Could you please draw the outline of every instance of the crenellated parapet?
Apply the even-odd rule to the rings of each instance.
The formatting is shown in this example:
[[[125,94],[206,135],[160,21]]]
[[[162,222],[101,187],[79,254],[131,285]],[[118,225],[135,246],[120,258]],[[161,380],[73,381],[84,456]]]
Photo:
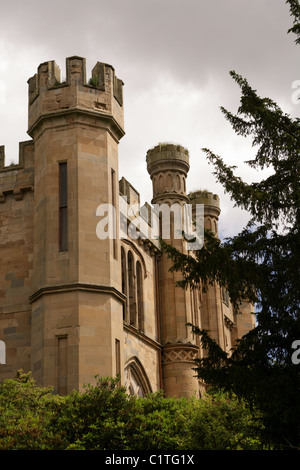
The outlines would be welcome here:
[[[146,158],[147,164],[147,169],[151,176],[157,172],[162,170],[174,169],[175,166],[186,175],[189,170],[189,153],[187,149],[180,145],[164,143],[162,143],[148,150]]]
[[[189,168],[189,153],[187,149],[182,146],[173,144],[160,144],[149,150],[148,150],[146,158],[148,172],[152,180],[153,188],[153,203],[161,201],[175,200],[188,202],[186,194],[186,179]]]
[[[95,118],[111,120],[113,131],[118,139],[124,135],[123,96],[123,81],[118,79],[112,66],[98,61],[92,71],[91,78],[87,81],[86,72],[86,61],[83,57],[74,56],[66,59],[66,81],[61,81],[60,69],[54,60],[40,64],[36,74],[28,80],[29,107],[28,120],[28,132],[31,137],[35,137],[35,131],[41,124],[55,116],[67,115],[75,112],[89,114]]]
[[[208,191],[204,190],[199,190],[189,194],[189,197],[192,204],[203,204],[208,207],[210,207],[214,209],[220,213],[220,200],[218,195]]]
[[[218,233],[218,221],[221,210],[220,209],[220,200],[218,195],[213,193],[206,190],[199,190],[189,194],[190,203],[193,205],[194,209],[197,204],[203,204],[204,208],[205,228],[209,229],[217,235]]]
[[[34,183],[34,148],[33,141],[19,142],[19,160],[18,164],[11,164],[5,167],[5,147],[0,145],[0,203],[5,203],[7,195],[13,195],[16,200],[20,200],[23,199],[24,193],[29,191],[33,193]]]

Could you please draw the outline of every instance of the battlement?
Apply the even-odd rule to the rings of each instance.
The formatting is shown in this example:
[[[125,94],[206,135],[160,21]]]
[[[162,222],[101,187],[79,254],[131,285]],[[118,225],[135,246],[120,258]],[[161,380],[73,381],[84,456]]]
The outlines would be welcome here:
[[[113,95],[121,106],[123,103],[123,93],[122,86],[124,85],[123,81],[117,78],[113,67],[107,63],[98,62],[92,70],[92,75],[88,82],[86,79],[86,59],[78,56],[74,56],[66,59],[66,80],[61,83],[61,72],[59,67],[55,61],[48,61],[40,64],[35,75],[28,80],[29,88],[29,104],[32,104],[34,100],[38,97],[40,93],[46,90],[51,90],[68,86],[75,86],[79,85],[98,90],[105,91],[107,85],[106,78],[107,69],[111,69],[111,78],[113,82]]]
[[[189,197],[190,201],[193,205],[200,204],[202,204],[208,208],[209,207],[217,209],[220,213],[220,200],[218,195],[213,193],[206,190],[197,190],[197,191],[189,193]]]
[[[13,195],[16,200],[21,200],[26,191],[33,191],[34,183],[34,148],[33,141],[19,142],[19,163],[6,166],[4,165],[5,159],[5,147],[0,145],[0,203],[4,203],[6,200],[6,196]]]
[[[156,173],[161,171],[174,170],[178,170],[183,171],[186,175],[189,170],[189,153],[187,149],[180,145],[165,143],[167,144],[160,144],[148,150],[146,157],[148,173],[152,176]]]
[[[140,203],[140,194],[123,176],[119,182],[119,191],[120,195],[125,197],[126,199],[127,204],[131,206],[135,204],[139,205]]]
[[[48,61],[40,64],[35,75],[28,79],[28,98],[29,102],[28,133],[32,136],[37,123],[40,123],[41,119],[49,116],[71,112],[75,109],[92,113],[96,115],[111,116],[120,128],[120,134],[124,134],[123,127],[123,81],[117,78],[114,68],[110,65],[98,61],[91,72],[91,77],[87,82],[86,73],[86,59],[78,56],[73,56],[66,59],[66,80],[61,82],[61,74],[60,69],[55,61]]]

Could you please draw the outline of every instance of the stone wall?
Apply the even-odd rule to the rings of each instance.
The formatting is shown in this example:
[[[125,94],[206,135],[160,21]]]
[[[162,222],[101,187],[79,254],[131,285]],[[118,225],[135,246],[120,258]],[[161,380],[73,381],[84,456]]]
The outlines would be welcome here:
[[[5,365],[1,365],[0,376],[4,377],[13,376],[19,368],[30,369],[31,321],[31,306],[29,300],[32,290],[33,248],[33,217],[34,195],[33,191],[34,181],[34,149],[32,141],[20,143],[19,164],[4,167],[4,147],[0,147],[0,272],[0,339],[5,341],[6,356],[7,360]]]

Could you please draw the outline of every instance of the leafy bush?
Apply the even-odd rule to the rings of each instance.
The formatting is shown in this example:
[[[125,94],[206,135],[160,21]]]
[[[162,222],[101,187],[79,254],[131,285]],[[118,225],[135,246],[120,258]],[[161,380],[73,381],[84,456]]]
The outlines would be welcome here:
[[[96,385],[86,385],[84,392],[74,391],[65,397],[54,395],[52,389],[37,387],[29,374],[19,372],[16,380],[5,380],[0,386],[0,449],[16,450],[20,449],[37,450],[41,449],[56,450],[172,450],[204,449],[217,450],[262,449],[260,437],[261,428],[259,418],[253,415],[242,402],[221,393],[208,394],[204,399],[164,398],[162,392],[150,394],[144,398],[129,396],[124,387],[118,387],[118,379],[98,378]]]
[[[0,386],[0,450],[37,450],[46,449],[51,450],[63,448],[65,444],[62,436],[56,433],[55,429],[52,425],[58,412],[63,399],[61,397],[53,395],[51,388],[46,388],[36,387],[30,373],[24,374],[19,370],[16,380],[5,380]]]

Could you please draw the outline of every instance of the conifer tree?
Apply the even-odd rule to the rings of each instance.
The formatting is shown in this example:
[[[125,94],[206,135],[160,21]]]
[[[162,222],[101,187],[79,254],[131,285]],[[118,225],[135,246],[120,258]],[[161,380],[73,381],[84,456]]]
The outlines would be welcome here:
[[[207,354],[196,362],[195,368],[199,377],[208,384],[231,391],[248,400],[251,405],[261,410],[266,431],[265,438],[276,448],[300,448],[300,365],[293,347],[300,344],[299,296],[300,290],[299,256],[300,238],[299,232],[300,216],[299,160],[300,140],[300,118],[290,118],[271,98],[261,98],[245,79],[232,70],[231,75],[242,91],[237,115],[220,108],[237,134],[251,138],[257,151],[254,159],[247,161],[250,167],[260,169],[268,168],[271,174],[261,181],[248,184],[235,174],[235,167],[226,165],[222,158],[208,149],[203,149],[209,162],[213,165],[216,178],[230,195],[235,205],[248,211],[251,220],[239,234],[221,241],[205,230],[205,245],[192,256],[184,255],[162,241],[162,246],[173,261],[172,270],[181,271],[184,279],[178,283],[183,287],[201,285],[204,289],[211,283],[216,282],[227,289],[232,303],[238,314],[240,302],[246,299],[255,304],[256,327],[240,339],[229,354],[222,350],[206,331],[191,325],[194,331],[199,334]],[[287,0],[294,25],[288,31],[296,34],[295,44],[300,44],[300,6],[298,0]]]

